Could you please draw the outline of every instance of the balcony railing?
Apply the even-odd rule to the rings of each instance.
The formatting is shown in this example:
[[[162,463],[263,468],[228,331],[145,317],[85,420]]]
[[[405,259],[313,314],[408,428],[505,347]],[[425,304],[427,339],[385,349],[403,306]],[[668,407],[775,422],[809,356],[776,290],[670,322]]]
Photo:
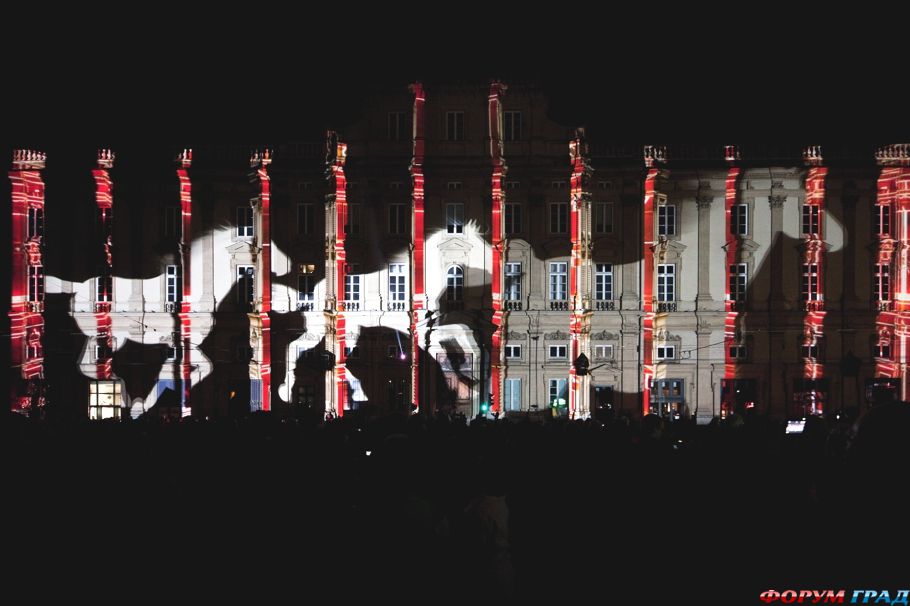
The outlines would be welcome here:
[[[350,301],[343,301],[342,306],[343,304],[343,310],[348,311],[359,311],[361,307],[361,302],[358,300],[354,300]]]
[[[111,302],[96,302],[94,305],[94,309],[95,313],[109,313],[111,310]]]
[[[523,309],[522,302],[518,300],[505,300],[505,309],[509,311],[520,311]]]
[[[825,307],[824,305],[824,301],[816,300],[813,300],[804,302],[805,310],[811,312],[824,311]]]
[[[165,302],[165,313],[175,313],[179,311],[179,303],[175,302]]]
[[[657,313],[676,312],[678,307],[676,302],[658,302],[657,307]]]
[[[313,311],[315,306],[314,301],[297,301],[297,311],[301,311],[306,312]]]
[[[27,303],[28,310],[33,313],[39,313],[43,312],[44,308],[44,301],[31,301]]]
[[[615,301],[609,300],[596,300],[595,303],[595,309],[598,311],[611,311],[615,310]]]
[[[889,312],[894,310],[893,301],[873,301],[872,305],[873,311],[887,311]]]
[[[550,301],[550,310],[561,311],[568,311],[569,307],[568,301]]]
[[[402,301],[390,301],[387,307],[388,311],[406,311],[406,302]]]

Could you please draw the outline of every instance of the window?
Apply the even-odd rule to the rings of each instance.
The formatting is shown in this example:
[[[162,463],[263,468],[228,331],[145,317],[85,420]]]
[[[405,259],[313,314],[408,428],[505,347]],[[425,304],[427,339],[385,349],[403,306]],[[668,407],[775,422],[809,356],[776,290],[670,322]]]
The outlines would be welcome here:
[[[566,188],[566,182],[564,181],[552,181],[550,185],[551,189],[563,190],[567,189]]]
[[[609,344],[605,344],[603,345],[596,345],[594,349],[596,359],[604,359],[608,360],[613,358],[613,345]]]
[[[29,265],[28,270],[29,275],[28,282],[28,301],[33,302],[44,301],[44,281],[43,266],[39,265]]]
[[[609,234],[614,232],[614,207],[613,203],[598,203],[594,205],[594,229],[595,233],[604,234]]]
[[[402,308],[406,298],[406,281],[405,264],[389,264],[389,300],[394,303],[402,303]]]
[[[345,234],[352,235],[357,235],[361,233],[361,204],[348,204],[347,209],[347,222],[345,226]]]
[[[567,203],[552,203],[549,205],[550,215],[550,233],[566,233],[568,226],[568,213],[569,211]]]
[[[94,358],[96,362],[110,359],[113,355],[113,351],[111,346],[108,342],[106,337],[99,337],[95,346],[94,351],[95,356]]]
[[[253,208],[248,206],[243,207],[237,207],[237,237],[253,237]]]
[[[520,301],[522,295],[521,290],[522,270],[521,263],[513,263],[505,263],[505,300],[510,301]]]
[[[891,229],[891,205],[873,205],[873,219],[875,234],[879,236],[889,236]]]
[[[314,385],[298,385],[296,391],[296,404],[309,407],[315,406],[316,402],[316,390]]]
[[[344,296],[346,301],[355,302],[360,301],[361,295],[361,278],[359,264],[349,264],[345,276]]]
[[[612,182],[610,181],[598,181],[597,184],[597,188],[603,190],[608,190],[612,189]]]
[[[504,127],[504,141],[516,141],[522,139],[522,113],[519,111],[503,111]]]
[[[504,230],[506,235],[516,234],[521,232],[522,217],[521,216],[521,205],[517,203],[505,203],[504,224]]]
[[[446,141],[464,141],[464,111],[452,111],[446,113]]]
[[[891,301],[890,284],[890,264],[876,264],[875,279],[874,285],[875,291],[874,295],[878,301]]]
[[[506,411],[521,411],[521,378],[507,378],[504,382],[504,399],[503,403]]]
[[[801,292],[803,301],[815,301],[820,300],[818,266],[817,264],[802,264],[802,288]]]
[[[820,206],[805,204],[802,207],[802,235],[819,235]]]
[[[818,358],[819,349],[817,344],[804,344],[801,348],[801,353],[802,357],[807,358],[811,358],[813,359]]]
[[[551,406],[564,406],[567,402],[567,379],[563,378],[557,379],[549,379],[549,401]]]
[[[43,237],[44,231],[44,210],[39,208],[29,207],[28,210],[28,239]]]
[[[404,112],[389,112],[388,117],[388,140],[393,141],[403,141],[408,139],[407,126],[407,114]]]
[[[675,346],[670,345],[670,346],[665,345],[663,346],[656,346],[656,358],[659,360],[671,360],[675,359]]]
[[[89,417],[92,420],[111,419],[119,419],[121,408],[121,387],[119,381],[105,381],[98,380],[90,382],[89,407]]]
[[[595,265],[595,299],[601,301],[608,301],[613,299],[613,271],[612,264],[599,263]]]
[[[111,268],[107,265],[103,265],[99,267],[98,276],[96,279],[96,302],[112,302],[113,283],[111,273]]]
[[[458,190],[462,189],[462,182],[460,181],[448,181],[446,184],[446,188],[451,191]]]
[[[658,236],[674,236],[676,233],[676,207],[673,205],[663,205],[658,207]]]
[[[176,206],[168,206],[163,208],[163,235],[167,238],[176,238],[180,237],[182,229],[181,215],[181,208]]]
[[[733,264],[729,266],[729,300],[740,302],[745,301],[746,294],[747,274],[747,264],[743,263]]]
[[[505,189],[508,190],[515,190],[520,189],[520,182],[518,181],[506,181],[505,184]]]
[[[663,302],[670,302],[675,301],[675,264],[658,264],[658,301]]]
[[[742,345],[736,345],[729,347],[729,357],[732,359],[745,359],[747,356],[747,348]]]
[[[447,271],[446,301],[451,302],[459,302],[463,300],[463,269],[459,266],[452,266]]]
[[[731,206],[731,215],[730,230],[732,235],[746,235],[748,232],[748,205],[742,204],[739,204]]]
[[[177,347],[169,346],[166,351],[166,356],[165,361],[175,361],[177,358]]]
[[[548,349],[548,357],[551,359],[567,359],[567,345],[550,345]]]
[[[874,357],[890,359],[891,355],[891,348],[890,341],[880,341],[875,347],[873,353]]]
[[[298,273],[297,290],[298,309],[308,311],[312,311],[315,299],[315,276],[310,273]]]
[[[313,233],[315,217],[315,204],[306,203],[297,205],[297,230],[299,235],[308,235]]]
[[[182,299],[182,278],[179,265],[166,265],[166,302],[180,302]]]
[[[522,357],[522,345],[505,345],[505,355],[506,359],[517,359]]]
[[[464,234],[464,205],[461,203],[450,203],[446,205],[446,229],[448,234]]]
[[[237,268],[237,301],[243,309],[250,310],[254,301],[255,273],[255,268],[251,265],[239,265]]]
[[[388,208],[388,229],[390,234],[395,235],[401,235],[406,233],[406,218],[407,220],[406,207],[404,204],[390,204]]]
[[[563,301],[567,299],[567,263],[563,262],[554,262],[549,264],[549,269],[550,285],[549,292],[551,300],[559,301]]]

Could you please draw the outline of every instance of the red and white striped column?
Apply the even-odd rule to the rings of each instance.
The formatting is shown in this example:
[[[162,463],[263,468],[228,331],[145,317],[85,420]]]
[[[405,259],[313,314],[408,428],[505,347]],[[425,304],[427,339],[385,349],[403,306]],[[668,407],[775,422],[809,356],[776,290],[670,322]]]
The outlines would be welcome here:
[[[9,313],[11,334],[10,408],[13,412],[28,413],[35,407],[40,408],[44,405],[43,335],[44,329],[44,271],[42,253],[44,238],[44,183],[40,172],[45,168],[46,156],[42,151],[14,150],[10,172],[12,212],[11,221],[11,297]]]
[[[109,381],[112,377],[112,361],[113,343],[111,309],[113,298],[113,265],[112,261],[113,203],[113,187],[109,172],[114,163],[115,155],[111,150],[103,149],[98,151],[97,168],[92,171],[96,186],[95,196],[97,209],[97,218],[102,239],[103,256],[96,291],[97,298],[95,303],[96,339],[99,354],[96,359],[96,379]]]
[[[733,299],[730,286],[732,274],[741,257],[742,238],[733,227],[733,208],[738,202],[738,186],[741,173],[741,168],[735,165],[740,160],[739,151],[736,146],[725,146],[725,160],[729,166],[725,182],[725,194],[726,276],[725,283],[724,366],[724,377],[728,386],[726,395],[726,400],[721,403],[724,408],[729,407],[732,390],[729,386],[737,377],[737,359],[731,356],[730,346],[736,342],[740,315],[737,301]],[[722,413],[729,414],[733,410],[723,410]]]
[[[666,150],[664,146],[644,146],[644,160],[647,171],[644,186],[643,218],[642,283],[642,359],[642,414],[647,415],[650,411],[650,399],[651,383],[656,375],[653,361],[653,346],[655,311],[654,306],[654,291],[655,269],[654,257],[657,244],[654,217],[658,181],[661,171],[658,165],[666,162]]]
[[[492,258],[491,269],[492,275],[491,286],[493,315],[492,316],[493,329],[491,341],[491,412],[497,414],[503,413],[503,361],[504,351],[502,347],[504,325],[506,321],[503,297],[505,244],[504,221],[504,202],[503,179],[508,171],[503,156],[502,121],[502,97],[508,87],[495,80],[491,85],[488,100],[488,112],[490,155],[492,162],[492,177],[491,181],[492,199],[492,227],[491,246]],[[485,399],[486,394],[480,396]]]
[[[569,144],[570,158],[572,169],[570,180],[570,226],[571,248],[569,280],[571,359],[569,371],[569,419],[588,418],[590,413],[589,375],[585,374],[581,376],[577,375],[576,362],[582,354],[590,360],[590,327],[591,323],[590,294],[591,254],[592,250],[590,194],[586,189],[593,171],[588,160],[588,152],[583,129],[577,129],[575,138]]]
[[[910,269],[910,144],[893,144],[877,150],[876,159],[882,168],[878,182],[877,204],[893,206],[895,223],[891,228],[894,239],[890,246],[894,271],[894,313],[880,313],[877,322],[878,329],[890,329],[895,341],[894,365],[887,365],[880,362],[875,374],[900,379],[900,400],[907,401],[910,397],[910,389],[907,366],[910,361]],[[880,252],[879,262],[883,263],[884,255]]]
[[[332,224],[330,231],[331,247],[329,262],[330,270],[333,274],[334,296],[334,308],[329,313],[329,330],[327,336],[332,335],[332,349],[335,361],[331,378],[332,384],[327,393],[327,415],[343,416],[347,398],[346,362],[345,349],[346,324],[345,315],[345,284],[346,268],[345,227],[347,221],[346,183],[345,168],[347,145],[339,140],[335,131],[329,131],[327,138],[327,149],[328,177],[333,187],[331,198]],[[331,400],[331,389],[334,389],[334,404]],[[327,337],[327,351],[329,346]]]
[[[191,389],[191,331],[192,327],[191,306],[191,253],[192,231],[192,186],[189,172],[192,162],[192,149],[185,149],[177,155],[177,175],[179,183],[182,222],[179,247],[181,256],[181,274],[182,285],[179,318],[181,330],[181,347],[180,351],[182,388],[181,393],[181,410],[182,416],[188,416],[191,411],[190,393]]]
[[[809,168],[806,179],[806,192],[805,205],[818,210],[810,210],[810,217],[818,217],[810,219],[810,227],[805,235],[803,264],[808,267],[809,279],[809,296],[806,302],[803,331],[803,346],[820,346],[825,317],[824,278],[825,247],[824,240],[826,182],[828,168],[824,166],[821,146],[809,146],[804,151],[804,161]],[[804,413],[809,414],[823,414],[825,405],[823,398],[827,394],[822,394],[817,387],[803,393]],[[804,358],[803,379],[817,381],[824,377],[824,364],[814,357]],[[820,348],[815,350],[821,356]]]
[[[250,178],[258,187],[258,194],[254,202],[259,221],[256,222],[256,239],[259,249],[256,269],[258,298],[256,308],[250,317],[251,339],[256,345],[251,363],[251,376],[259,379],[261,391],[261,411],[271,411],[271,355],[270,332],[271,292],[271,251],[270,220],[270,178],[268,174],[268,167],[272,161],[272,151],[268,149],[252,153],[249,166],[254,170]]]
[[[412,201],[411,264],[410,296],[411,308],[410,336],[411,340],[411,384],[412,414],[419,413],[424,404],[420,397],[420,336],[418,328],[422,313],[425,309],[424,265],[425,261],[425,209],[423,164],[425,151],[424,118],[425,93],[421,83],[417,82],[409,87],[414,96],[412,123],[412,134],[413,146],[410,170],[412,181]]]

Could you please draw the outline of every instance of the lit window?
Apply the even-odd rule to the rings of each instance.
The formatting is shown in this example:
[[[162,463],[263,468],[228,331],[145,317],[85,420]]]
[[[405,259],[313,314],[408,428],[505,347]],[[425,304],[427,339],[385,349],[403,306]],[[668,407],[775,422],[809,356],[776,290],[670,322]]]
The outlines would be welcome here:
[[[548,357],[551,359],[567,359],[567,345],[550,345],[548,349]]]
[[[521,301],[521,290],[522,270],[521,263],[505,263],[505,300],[510,301]]]
[[[446,205],[446,230],[448,234],[464,234],[464,204],[460,203],[450,203]]]
[[[521,411],[521,378],[507,378],[504,382],[504,406],[506,411]]]
[[[253,237],[253,208],[248,206],[237,207],[237,237]]]
[[[599,263],[595,265],[595,299],[599,301],[608,301],[613,300],[613,269],[612,264]]]
[[[567,398],[568,394],[567,389],[567,379],[563,378],[557,379],[549,379],[549,401],[551,406],[564,406],[567,402]]]
[[[109,419],[119,419],[121,410],[121,387],[119,381],[106,381],[99,380],[90,382],[89,405],[89,418],[93,420]]]
[[[663,236],[674,236],[676,233],[676,207],[673,205],[663,205],[658,207],[658,235]]]
[[[568,213],[569,211],[567,203],[552,203],[549,205],[550,215],[550,233],[566,233],[568,228]]]
[[[658,264],[658,301],[663,302],[670,302],[675,301],[675,264]]]
[[[446,113],[446,137],[447,141],[464,141],[464,111],[451,111]]]
[[[559,301],[565,301],[567,298],[567,263],[563,262],[552,262],[549,265],[550,289],[549,287],[550,300]]]

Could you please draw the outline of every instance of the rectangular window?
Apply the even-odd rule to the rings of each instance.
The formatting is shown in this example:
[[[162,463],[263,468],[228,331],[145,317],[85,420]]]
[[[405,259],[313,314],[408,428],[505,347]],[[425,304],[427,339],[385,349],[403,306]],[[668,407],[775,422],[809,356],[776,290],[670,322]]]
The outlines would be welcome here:
[[[448,234],[464,234],[464,204],[460,203],[450,203],[446,205],[446,229]]]
[[[658,301],[663,302],[670,302],[675,301],[675,264],[658,264]]]
[[[448,181],[446,184],[446,189],[452,191],[457,190],[461,190],[463,185],[461,181]]]
[[[567,345],[550,345],[548,349],[548,357],[551,359],[567,359]]]
[[[404,234],[408,231],[406,227],[407,221],[406,205],[402,204],[390,204],[388,208],[388,226],[389,234],[396,235],[400,235]]]
[[[521,290],[522,272],[521,263],[513,263],[505,263],[505,300],[510,301],[520,301],[522,294]]]
[[[388,117],[388,129],[387,133],[389,141],[404,141],[408,139],[407,125],[408,121],[406,112],[389,112]]]
[[[818,264],[802,264],[802,285],[801,292],[803,301],[815,301],[820,300],[818,268]]]
[[[179,265],[166,265],[166,302],[180,302],[182,299],[182,278]]]
[[[98,275],[96,279],[96,302],[112,302],[113,286],[113,282],[111,274],[111,268],[106,265],[99,266]]]
[[[504,382],[504,406],[506,411],[521,411],[521,378],[507,378]]]
[[[658,236],[676,236],[676,206],[672,205],[663,205],[658,207]]]
[[[104,381],[98,380],[89,382],[90,391],[89,398],[89,418],[92,420],[111,419],[119,419],[121,408],[121,386],[119,381]]]
[[[609,234],[614,232],[614,207],[613,203],[598,203],[594,205],[594,232],[600,234]]]
[[[349,264],[345,279],[345,286],[344,290],[345,296],[345,301],[360,301],[361,293],[361,278],[359,265],[355,264]]]
[[[517,203],[505,203],[504,222],[504,231],[506,235],[511,235],[521,233],[522,223],[521,205]]]
[[[873,355],[876,357],[890,359],[891,355],[891,349],[890,342],[879,342],[874,349]]]
[[[873,219],[875,234],[879,236],[890,236],[891,230],[891,205],[873,205]]]
[[[612,264],[599,263],[595,265],[595,299],[601,301],[608,301],[613,300],[613,271]]]
[[[315,204],[306,203],[297,205],[297,230],[299,235],[308,235],[313,233],[315,217]]]
[[[562,190],[566,189],[566,182],[564,181],[552,181],[550,185],[552,189]]]
[[[656,358],[659,360],[671,360],[675,359],[675,346],[656,346]]]
[[[297,385],[296,404],[303,406],[310,407],[315,406],[316,402],[316,390],[314,385]]]
[[[447,141],[464,141],[464,111],[451,111],[446,113],[446,137]]]
[[[745,359],[747,356],[747,351],[745,346],[740,345],[737,345],[729,347],[729,357],[732,359]]]
[[[520,189],[520,182],[518,181],[506,181],[505,184],[505,189],[508,190],[516,190]]]
[[[549,205],[550,215],[550,233],[566,233],[568,226],[568,203],[552,203]]]
[[[28,238],[39,238],[43,237],[44,231],[44,210],[39,208],[29,207],[28,212]]]
[[[729,265],[729,300],[740,302],[745,301],[747,280],[747,264],[743,263]]]
[[[249,310],[252,306],[254,300],[255,284],[255,268],[251,265],[239,265],[237,268],[237,301],[243,309]]]
[[[819,349],[817,344],[804,344],[801,348],[802,357],[815,359],[818,358]]]
[[[875,295],[878,301],[891,301],[890,282],[890,264],[876,264],[875,281]]]
[[[29,275],[28,284],[28,300],[31,302],[39,302],[44,300],[44,281],[43,266],[39,265],[30,265],[28,271]]]
[[[237,207],[237,237],[253,237],[253,208],[248,206]]]
[[[521,358],[522,354],[522,345],[505,345],[505,359],[516,359]]]
[[[361,204],[347,204],[347,222],[345,226],[345,233],[349,235],[357,235],[361,233]]]
[[[565,301],[567,298],[567,263],[563,262],[554,262],[549,264],[550,289],[549,287],[550,300],[559,301]]]
[[[394,303],[401,303],[403,305],[406,299],[406,268],[405,264],[389,264],[389,283],[388,287],[389,293],[389,300]]]
[[[514,141],[521,140],[522,136],[522,113],[519,111],[503,111],[504,127],[504,141]]]
[[[597,345],[594,347],[595,357],[597,359],[603,359],[608,360],[613,358],[613,345],[609,344],[602,345]]]
[[[302,303],[304,310],[312,310],[312,305],[315,300],[315,276],[308,273],[298,273],[297,291],[298,307],[300,309]]]
[[[549,401],[551,406],[564,406],[567,402],[567,379],[563,378],[557,379],[549,379]]]
[[[744,204],[739,204],[731,206],[731,215],[730,230],[732,235],[746,235],[748,232],[748,205]]]
[[[819,235],[820,207],[816,205],[803,204],[802,209],[802,222],[801,231],[803,235]]]
[[[168,206],[163,208],[163,235],[167,238],[179,238],[182,230],[182,217],[181,208],[176,206]]]

